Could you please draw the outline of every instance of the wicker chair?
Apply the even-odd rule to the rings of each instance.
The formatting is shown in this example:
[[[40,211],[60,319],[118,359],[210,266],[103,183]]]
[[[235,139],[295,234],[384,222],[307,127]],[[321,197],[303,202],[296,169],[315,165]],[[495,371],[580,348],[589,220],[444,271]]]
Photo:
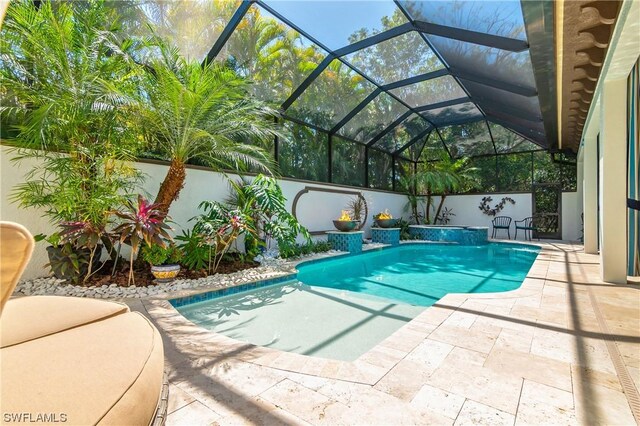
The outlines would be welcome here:
[[[533,217],[528,217],[519,221],[515,221],[515,234],[514,239],[517,239],[518,228],[519,229],[523,230],[525,234],[525,240],[531,241],[532,237],[532,232],[536,230],[534,223]]]
[[[507,231],[508,239],[510,239],[510,226],[512,221],[512,217],[502,216],[496,216],[492,221],[493,230],[492,231],[492,238],[495,238],[498,230],[503,229]]]

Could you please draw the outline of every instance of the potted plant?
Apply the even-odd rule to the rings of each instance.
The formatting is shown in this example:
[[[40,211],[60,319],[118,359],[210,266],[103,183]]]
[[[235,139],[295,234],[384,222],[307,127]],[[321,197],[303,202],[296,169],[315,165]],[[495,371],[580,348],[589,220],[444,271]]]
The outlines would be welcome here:
[[[374,216],[374,221],[377,227],[382,228],[390,228],[396,225],[398,219],[393,219],[392,215],[386,210],[375,215]]]
[[[165,246],[155,245],[145,245],[142,250],[142,256],[145,261],[150,264],[152,274],[158,283],[164,283],[169,282],[176,278],[180,271],[180,266],[178,262],[181,257],[179,249],[173,243],[165,243]]]
[[[341,215],[337,220],[333,220],[333,223],[336,228],[337,229],[342,232],[350,232],[354,230],[358,225],[360,221],[358,220],[353,220],[349,212],[345,210],[342,210]]]

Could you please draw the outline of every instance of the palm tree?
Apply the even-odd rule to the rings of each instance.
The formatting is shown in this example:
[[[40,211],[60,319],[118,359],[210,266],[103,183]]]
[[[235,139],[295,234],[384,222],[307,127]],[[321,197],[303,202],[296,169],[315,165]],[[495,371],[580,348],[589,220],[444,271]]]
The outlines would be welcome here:
[[[241,141],[254,141],[263,143],[279,134],[273,119],[279,113],[264,103],[247,95],[251,84],[230,69],[215,62],[201,66],[199,61],[186,60],[173,48],[155,39],[156,46],[161,53],[161,58],[151,62],[146,88],[148,99],[142,114],[148,129],[148,137],[153,140],[155,146],[170,162],[170,167],[160,187],[155,201],[166,213],[178,196],[185,183],[186,173],[185,164],[191,160],[219,169],[245,170],[249,168],[273,174],[274,162],[262,148]]]
[[[0,70],[2,105],[0,109],[4,127],[13,122],[16,133],[8,142],[18,147],[15,159],[36,158],[40,161],[30,168],[25,182],[17,186],[13,197],[23,207],[40,207],[55,224],[65,221],[87,222],[95,229],[105,229],[113,210],[121,206],[139,182],[139,175],[129,162],[135,158],[140,142],[135,111],[138,107],[139,95],[138,89],[144,70],[133,61],[134,52],[131,43],[121,41],[117,16],[101,2],[82,3],[66,2],[42,2],[37,8],[32,1],[17,1],[10,4],[2,31]],[[105,245],[110,246],[109,238],[103,238]]]
[[[479,185],[478,172],[477,168],[471,166],[470,160],[466,157],[457,159],[453,159],[447,155],[443,155],[440,161],[436,162],[434,167],[441,177],[441,185],[438,192],[441,198],[434,217],[434,223],[439,219],[446,198],[449,194],[471,190]]]

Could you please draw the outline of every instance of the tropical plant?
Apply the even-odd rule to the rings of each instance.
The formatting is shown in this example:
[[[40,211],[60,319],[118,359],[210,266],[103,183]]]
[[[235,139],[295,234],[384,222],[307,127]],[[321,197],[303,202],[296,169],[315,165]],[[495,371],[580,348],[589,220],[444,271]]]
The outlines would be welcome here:
[[[396,226],[400,228],[400,239],[403,240],[408,240],[412,239],[410,233],[410,227],[409,229],[410,224],[408,221],[403,218],[400,218],[396,224]]]
[[[12,199],[24,208],[40,208],[54,224],[72,221],[86,223],[94,229],[105,229],[112,210],[122,205],[131,191],[140,182],[140,175],[126,160],[133,160],[141,144],[135,112],[138,105],[138,89],[143,70],[132,58],[133,45],[118,32],[117,18],[101,1],[83,2],[38,2],[22,0],[10,3],[2,31],[2,42],[0,46],[0,69],[2,105],[0,110],[3,127],[8,125],[15,129],[8,142],[16,147],[14,161],[37,160],[29,163],[24,182],[16,187]],[[109,249],[112,242],[102,233],[104,243]]]
[[[478,168],[472,167],[468,158],[453,159],[447,155],[443,155],[441,160],[434,164],[435,170],[440,176],[439,194],[441,198],[435,214],[436,219],[439,217],[446,198],[449,194],[459,192],[466,192],[477,187],[480,183],[478,177]]]
[[[258,175],[250,182],[242,180],[237,182],[231,182],[232,193],[226,203],[230,206],[235,207],[244,212],[250,220],[249,224],[254,232],[250,233],[249,238],[245,238],[245,248],[248,242],[252,244],[258,244],[254,238],[264,239],[266,247],[270,247],[272,239],[276,241],[281,255],[286,253],[296,242],[298,235],[302,235],[305,239],[309,240],[310,236],[308,232],[286,208],[286,200],[276,179],[262,175]],[[252,246],[250,244],[247,250],[251,250]]]
[[[327,241],[309,241],[302,244],[292,246],[289,250],[286,251],[284,255],[281,255],[282,258],[290,258],[315,253],[319,253],[326,252],[332,249],[332,244]]]
[[[254,234],[255,232],[250,224],[251,220],[250,216],[238,209],[230,209],[223,204],[218,202],[204,201],[198,207],[204,211],[204,213],[194,218],[196,221],[194,228],[194,232],[204,236],[209,247],[208,272],[213,273],[217,270],[224,256],[229,250],[238,237],[243,234]]]
[[[149,203],[142,195],[138,195],[137,202],[127,201],[123,210],[114,212],[120,221],[119,225],[112,231],[120,237],[120,243],[126,243],[131,246],[128,284],[135,283],[133,267],[134,259],[138,252],[140,247],[143,242],[150,246],[156,245],[164,247],[168,241],[171,241],[171,237],[168,233],[169,227],[166,223],[167,214],[159,209],[159,205]]]
[[[181,254],[180,264],[193,271],[200,271],[206,269],[209,263],[211,251],[206,239],[204,236],[192,230],[183,230],[182,235],[176,236],[175,240],[180,242],[177,244]]]
[[[446,207],[444,207],[440,215],[436,217],[436,221],[440,221],[440,224],[447,225],[450,221],[452,216],[456,216],[454,212],[453,214],[453,209],[450,209]]]
[[[84,275],[83,282],[85,282],[97,271],[93,271],[94,259],[99,260],[102,250],[101,241],[106,240],[110,240],[111,236],[107,232],[105,228],[100,228],[88,221],[77,221],[75,222],[63,222],[60,224],[61,230],[60,235],[62,244],[69,244],[78,249],[85,248],[89,250],[89,257],[87,263],[87,270],[86,274],[82,274],[79,265],[74,264],[75,272],[79,275]]]
[[[147,74],[145,88],[148,98],[142,117],[147,129],[147,136],[152,142],[153,148],[170,161],[169,169],[159,188],[155,201],[165,213],[169,211],[172,202],[177,199],[186,179],[186,163],[191,160],[219,169],[245,170],[249,168],[270,172],[274,168],[273,161],[265,151],[256,145],[241,142],[253,140],[271,140],[278,134],[274,117],[278,116],[278,111],[249,95],[250,82],[223,65],[214,62],[203,65],[198,61],[182,59],[177,49],[169,46],[156,37],[153,42],[161,54],[161,59],[152,60],[148,65],[154,71]]]
[[[410,213],[409,218],[411,220],[416,224],[420,224],[427,215],[427,209],[430,205],[425,204],[425,197],[417,193],[418,182],[418,175],[414,174],[407,176],[401,176],[400,180],[402,188],[405,188],[405,194],[407,197],[407,202],[404,207],[404,211]],[[424,214],[422,209],[424,206]]]
[[[141,250],[142,259],[153,266],[156,266],[168,264],[178,264],[181,258],[181,253],[175,244],[170,243],[163,246],[155,244],[150,246],[145,244]]]
[[[361,222],[361,227],[367,215],[367,207],[366,202],[363,197],[357,196],[348,201],[347,207],[353,219]]]

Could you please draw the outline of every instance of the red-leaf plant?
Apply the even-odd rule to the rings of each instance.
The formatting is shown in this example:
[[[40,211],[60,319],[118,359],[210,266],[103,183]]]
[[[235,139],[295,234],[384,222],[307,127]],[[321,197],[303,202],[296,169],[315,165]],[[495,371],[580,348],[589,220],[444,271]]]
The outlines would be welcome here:
[[[120,237],[120,243],[127,241],[131,246],[129,277],[128,281],[129,285],[135,284],[133,272],[133,261],[140,248],[141,243],[144,242],[149,246],[158,245],[165,248],[166,241],[170,241],[171,238],[167,231],[171,228],[165,222],[167,215],[159,208],[159,204],[153,204],[149,202],[142,196],[138,195],[137,204],[131,201],[125,202],[125,210],[113,212],[120,220],[120,224],[115,228],[113,232]]]
[[[77,249],[80,248],[85,248],[89,250],[90,254],[88,262],[88,269],[86,274],[83,279],[85,283],[94,273],[98,272],[100,268],[96,271],[92,271],[93,263],[95,255],[99,255],[101,250],[97,251],[102,236],[106,234],[106,230],[87,221],[68,221],[60,223],[61,230],[60,234],[61,242],[70,244]],[[80,268],[79,264],[74,264],[79,272]]]

